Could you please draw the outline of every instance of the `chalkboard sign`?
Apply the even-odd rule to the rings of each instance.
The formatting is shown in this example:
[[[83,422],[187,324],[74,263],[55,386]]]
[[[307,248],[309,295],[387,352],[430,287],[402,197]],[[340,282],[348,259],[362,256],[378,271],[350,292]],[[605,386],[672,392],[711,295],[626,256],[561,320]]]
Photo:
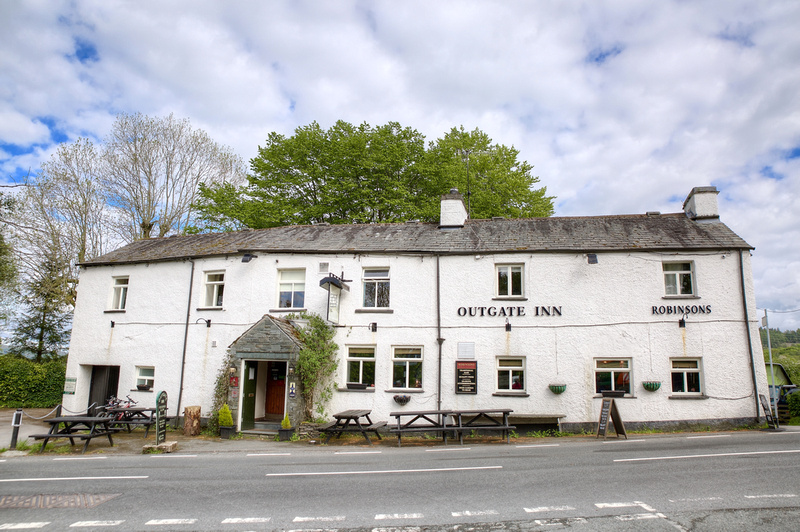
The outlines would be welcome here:
[[[456,361],[456,394],[477,394],[477,361],[463,361]]]
[[[156,445],[160,445],[166,441],[167,410],[167,393],[164,391],[160,391],[157,396],[156,405]]]
[[[604,439],[607,435],[609,418],[611,420],[618,438],[624,436],[627,440],[627,434],[622,420],[613,398],[604,397],[602,403],[597,435],[598,439],[602,433]]]
[[[772,414],[771,408],[767,399],[763,394],[759,394],[759,396],[764,414],[768,424],[771,429],[777,429],[778,425]]]

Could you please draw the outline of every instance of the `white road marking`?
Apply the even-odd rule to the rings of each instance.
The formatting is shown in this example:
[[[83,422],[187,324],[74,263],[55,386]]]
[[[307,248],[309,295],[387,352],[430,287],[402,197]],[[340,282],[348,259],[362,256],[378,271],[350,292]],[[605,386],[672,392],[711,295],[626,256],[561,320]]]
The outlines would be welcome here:
[[[751,499],[772,498],[793,498],[798,496],[795,494],[770,494],[766,495],[745,495],[745,498]]]
[[[91,457],[69,457],[53,458],[53,461],[59,461],[80,460],[104,460],[108,458],[105,456],[93,456]]]
[[[498,512],[493,510],[488,510],[486,511],[473,511],[453,512],[450,514],[454,517],[466,517],[479,516],[494,515],[498,515]]]
[[[741,452],[729,453],[704,454],[694,455],[666,456],[642,458],[616,459],[612,461],[616,462],[628,462],[645,461],[662,460],[685,459],[698,458],[721,457],[746,456],[755,455],[781,454],[790,453],[800,453],[800,449],[796,450],[786,450],[764,451]]]
[[[459,451],[468,451],[472,449],[468,447],[453,447],[453,448],[431,449],[427,449],[424,451],[429,452],[438,452]]]
[[[368,454],[380,454],[383,452],[381,451],[338,451],[333,454],[338,455],[347,455]]]
[[[289,456],[292,454],[290,453],[250,453],[245,456],[255,457],[253,456]]]
[[[344,521],[346,518],[346,516],[338,516],[316,517],[302,517],[298,516],[293,519],[293,522],[327,522]]]
[[[724,434],[722,435],[714,435],[692,436],[687,436],[686,439],[698,439],[717,438],[724,438],[732,436],[728,434]]]
[[[375,516],[375,520],[398,519],[416,519],[424,517],[424,514],[413,513],[411,514],[378,514]]]
[[[548,447],[557,447],[561,444],[533,444],[531,445],[515,445],[515,448],[529,448]]]
[[[145,523],[145,525],[153,526],[164,525],[188,525],[196,523],[198,519],[154,519]]]
[[[122,524],[125,520],[120,520],[118,521],[82,521],[76,522],[70,525],[70,527],[100,527],[117,526]]]
[[[415,469],[401,470],[377,470],[361,471],[317,472],[281,473],[269,473],[265,475],[268,477],[305,476],[320,476],[343,475],[381,474],[413,473],[430,472],[472,471],[477,470],[502,469],[504,466],[485,466],[481,467],[468,467],[446,468]]]
[[[33,529],[42,528],[50,524],[50,522],[30,522],[28,523],[7,523],[0,526],[0,530],[12,530]]]
[[[34,482],[43,481],[47,482],[54,481],[63,481],[86,480],[119,480],[142,479],[150,478],[147,476],[104,476],[102,477],[60,477],[38,478],[7,479],[0,479],[0,482]]]
[[[651,513],[646,513],[644,514],[623,515],[615,516],[616,519],[623,521],[627,521],[649,519],[657,519],[661,516]]]
[[[648,440],[642,439],[627,439],[625,440],[605,440],[601,443],[606,444],[614,444],[625,443],[644,442]]]
[[[638,506],[638,504],[631,502],[619,502],[615,503],[595,503],[595,506],[599,508],[622,508]]]
[[[150,457],[153,458],[195,458],[199,455],[183,455],[177,454],[179,455],[167,453],[165,454],[151,454]]]
[[[669,499],[669,502],[675,503],[678,502],[688,502],[711,501],[715,501],[724,500],[720,497],[704,497],[702,498],[692,498],[674,499],[676,500]]]
[[[534,523],[541,526],[561,526],[568,525],[576,523],[585,523],[587,519],[579,517],[572,517],[568,518],[558,518],[538,520],[534,520]]]
[[[528,513],[534,513],[556,511],[568,511],[575,510],[575,508],[570,506],[554,506],[552,507],[546,507],[526,508],[523,509]]]
[[[267,517],[268,518],[226,518],[220,523],[225,524],[250,524],[265,523],[269,522],[271,518]]]

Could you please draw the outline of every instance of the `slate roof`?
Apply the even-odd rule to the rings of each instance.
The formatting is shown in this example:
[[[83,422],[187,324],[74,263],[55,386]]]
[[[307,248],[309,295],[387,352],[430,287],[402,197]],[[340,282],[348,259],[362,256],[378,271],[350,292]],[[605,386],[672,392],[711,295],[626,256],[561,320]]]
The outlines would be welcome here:
[[[160,238],[138,241],[82,264],[86,266],[180,260],[203,257],[264,252],[282,252],[320,254],[345,253],[363,253],[480,254],[510,252],[536,253],[551,252],[656,251],[754,249],[721,222],[699,223],[690,219],[683,213],[669,214],[617,215],[606,216],[468,220],[462,228],[442,229],[435,223],[411,223],[289,226],[266,229]]]

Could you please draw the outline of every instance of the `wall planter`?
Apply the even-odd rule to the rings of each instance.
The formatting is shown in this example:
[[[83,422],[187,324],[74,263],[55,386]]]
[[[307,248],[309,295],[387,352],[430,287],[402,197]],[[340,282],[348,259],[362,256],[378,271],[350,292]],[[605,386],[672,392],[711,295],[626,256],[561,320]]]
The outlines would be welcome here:
[[[293,435],[296,429],[292,428],[287,428],[289,429],[280,428],[282,429],[278,429],[279,442],[280,441],[291,441]]]
[[[567,385],[565,384],[550,384],[548,387],[552,393],[557,394],[559,394],[563,393],[566,389]]]
[[[346,385],[347,389],[358,390],[364,390],[367,388],[367,384],[363,383],[359,383],[348,382]]]
[[[645,381],[641,384],[643,384],[644,389],[648,391],[653,392],[657,391],[660,387],[662,382],[658,381]]]
[[[393,398],[396,403],[402,406],[407,404],[410,400],[410,396],[406,395],[395,395]]]

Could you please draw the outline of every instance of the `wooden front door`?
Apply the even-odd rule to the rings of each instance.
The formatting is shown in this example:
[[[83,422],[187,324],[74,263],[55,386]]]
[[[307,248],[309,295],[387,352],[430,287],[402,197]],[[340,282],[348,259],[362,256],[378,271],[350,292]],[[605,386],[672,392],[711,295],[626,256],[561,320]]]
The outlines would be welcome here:
[[[284,415],[285,400],[286,372],[286,362],[269,361],[267,369],[266,394],[265,399],[265,415]]]

